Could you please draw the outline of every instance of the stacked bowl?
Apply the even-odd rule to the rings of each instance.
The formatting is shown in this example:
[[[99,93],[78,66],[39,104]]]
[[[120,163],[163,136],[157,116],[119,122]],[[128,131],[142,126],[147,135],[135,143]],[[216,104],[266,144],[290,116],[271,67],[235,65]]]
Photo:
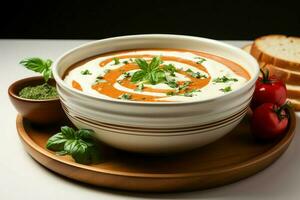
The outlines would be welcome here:
[[[208,144],[220,138],[230,132],[239,123],[246,113],[254,90],[255,82],[258,76],[259,70],[258,64],[254,58],[237,48],[218,41],[197,37],[173,35],[155,35],[139,35],[118,37],[96,41],[78,47],[68,52],[59,58],[53,65],[53,72],[61,102],[65,112],[74,125],[79,128],[85,128],[94,130],[98,139],[114,147],[128,151],[144,153],[171,153],[189,150]],[[241,65],[247,70],[251,77],[249,81],[240,88],[227,94],[201,101],[177,102],[147,102],[125,101],[114,99],[108,99],[92,96],[79,91],[69,86],[63,81],[63,77],[68,68],[73,64],[86,58],[104,53],[120,50],[135,49],[140,48],[168,48],[185,49],[201,51],[224,57]]]

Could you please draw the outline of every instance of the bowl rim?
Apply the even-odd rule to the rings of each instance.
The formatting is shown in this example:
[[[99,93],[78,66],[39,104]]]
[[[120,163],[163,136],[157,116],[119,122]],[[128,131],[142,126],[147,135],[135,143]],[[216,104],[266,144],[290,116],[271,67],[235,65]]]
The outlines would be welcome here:
[[[61,99],[59,97],[51,99],[30,99],[24,98],[19,96],[14,92],[13,91],[15,87],[23,82],[29,82],[35,80],[43,79],[43,77],[41,76],[30,76],[32,77],[28,77],[20,79],[19,79],[10,84],[9,88],[8,89],[8,95],[15,99],[25,102],[38,103],[48,102],[57,101]]]
[[[57,84],[57,87],[60,86],[71,92],[76,94],[80,96],[87,97],[97,101],[103,101],[109,103],[121,104],[130,105],[147,105],[151,106],[164,105],[166,106],[171,105],[185,105],[210,102],[220,99],[224,98],[228,98],[237,94],[242,90],[254,84],[258,77],[259,73],[259,65],[255,58],[241,49],[232,45],[219,41],[212,39],[200,37],[184,35],[168,34],[137,34],[135,35],[129,35],[113,37],[98,40],[85,43],[81,45],[75,47],[66,52],[56,59],[53,64],[52,70],[53,76]],[[208,42],[216,45],[225,47],[234,51],[236,51],[245,57],[253,63],[253,66],[256,66],[250,80],[246,82],[243,86],[231,92],[223,94],[219,96],[214,97],[203,100],[180,101],[178,102],[155,102],[133,101],[124,101],[124,100],[99,97],[96,97],[90,94],[84,93],[73,88],[67,85],[62,78],[58,75],[58,63],[65,57],[82,48],[94,45],[98,43],[105,42],[114,42],[115,40],[138,39],[144,39],[147,38],[154,39],[152,38],[166,39],[186,39],[202,41]]]

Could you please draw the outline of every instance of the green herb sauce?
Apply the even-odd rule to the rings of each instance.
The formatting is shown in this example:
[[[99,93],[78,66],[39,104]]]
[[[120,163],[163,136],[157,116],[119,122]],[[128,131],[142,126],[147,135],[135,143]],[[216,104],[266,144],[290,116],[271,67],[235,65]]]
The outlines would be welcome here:
[[[49,99],[53,99],[58,97],[58,95],[57,91],[55,87],[48,84],[49,83],[44,83],[44,84],[36,86],[29,86],[24,88],[19,92],[19,96],[23,98],[30,99],[42,100]]]

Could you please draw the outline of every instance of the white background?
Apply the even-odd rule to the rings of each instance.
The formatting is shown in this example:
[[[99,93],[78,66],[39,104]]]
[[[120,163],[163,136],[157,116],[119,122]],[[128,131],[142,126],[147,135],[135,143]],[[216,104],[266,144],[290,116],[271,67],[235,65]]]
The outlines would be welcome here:
[[[55,59],[67,50],[88,41],[82,40],[0,40],[0,85],[1,89],[0,116],[1,127],[0,136],[0,199],[4,200],[17,199],[39,199],[48,200],[57,199],[80,200],[128,199],[220,199],[284,199],[300,199],[300,148],[299,137],[297,133],[300,129],[299,124],[300,113],[298,113],[296,132],[296,136],[288,149],[279,160],[265,170],[251,177],[229,185],[209,190],[181,193],[157,194],[150,194],[134,193],[105,189],[82,184],[66,179],[51,172],[37,163],[25,152],[17,134],[15,123],[17,112],[11,104],[8,98],[7,91],[8,86],[13,82],[19,79],[35,75],[37,75],[17,64],[21,59],[34,56],[45,58]],[[234,41],[226,41],[237,46],[242,46],[250,42]]]

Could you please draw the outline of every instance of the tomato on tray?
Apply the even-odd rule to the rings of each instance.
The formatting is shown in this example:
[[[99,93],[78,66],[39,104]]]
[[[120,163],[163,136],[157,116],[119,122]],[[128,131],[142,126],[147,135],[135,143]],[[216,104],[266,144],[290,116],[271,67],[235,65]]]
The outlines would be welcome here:
[[[286,104],[280,106],[276,104],[270,103],[265,103],[256,108],[253,113],[251,123],[251,131],[256,138],[264,140],[274,139],[283,134],[284,134],[286,129],[288,125],[288,115],[286,111],[284,110],[290,105]]]
[[[251,109],[253,110],[264,103],[271,103],[276,104],[280,106],[284,104],[286,102],[287,96],[287,91],[284,82],[278,79],[274,76],[269,77],[269,72],[267,69],[265,72],[261,69],[262,77],[259,77],[256,83],[255,91],[254,92],[252,101],[250,105]]]

